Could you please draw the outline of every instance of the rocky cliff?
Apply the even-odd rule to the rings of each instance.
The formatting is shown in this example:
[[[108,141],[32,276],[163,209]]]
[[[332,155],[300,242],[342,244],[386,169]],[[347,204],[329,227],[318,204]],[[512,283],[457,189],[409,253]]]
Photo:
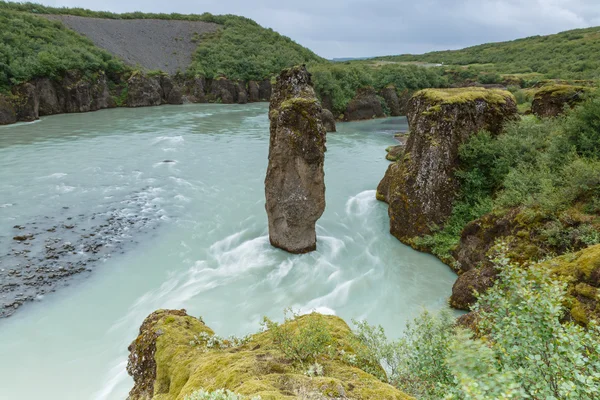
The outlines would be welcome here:
[[[349,363],[348,356],[354,354],[352,334],[347,325],[337,317],[312,314],[300,317],[283,325],[283,329],[293,335],[303,327],[316,323],[331,339],[328,354],[317,355],[318,362],[323,366],[323,374],[311,377],[305,374],[307,367],[295,362],[286,355],[270,330],[253,335],[243,340],[224,340],[215,336],[213,331],[199,319],[187,315],[185,310],[159,310],[147,317],[140,328],[139,335],[129,346],[130,353],[127,370],[134,380],[134,385],[129,395],[130,400],[154,399],[169,400],[181,399],[199,389],[211,391],[224,388],[246,396],[260,396],[263,400],[296,399],[312,399],[317,400],[350,398],[359,400],[382,399],[410,400],[410,397]]]
[[[563,84],[551,84],[543,87],[536,91],[532,104],[532,113],[540,118],[547,117],[556,117],[564,112],[565,107],[573,108],[576,105],[584,100],[586,94],[593,89],[589,87]]]
[[[325,209],[324,158],[326,130],[321,119],[322,107],[317,99],[311,83],[311,78],[305,67],[296,67],[282,71],[278,78],[272,94],[269,113],[270,123],[270,136],[269,161],[265,183],[266,207],[269,224],[269,233],[271,244],[293,253],[306,253],[316,249],[316,236],[315,225]]]
[[[385,114],[380,99],[375,91],[372,87],[366,87],[358,90],[355,97],[348,103],[344,116],[344,121],[353,121],[385,117]]]
[[[409,104],[408,120],[411,132],[402,159],[389,167],[377,190],[378,199],[389,203],[390,229],[392,234],[405,243],[410,243],[412,238],[428,234],[437,226],[442,226],[452,211],[452,207],[458,188],[458,182],[454,173],[459,165],[458,152],[459,146],[471,136],[481,130],[487,130],[498,134],[507,120],[515,117],[517,113],[515,98],[508,92],[494,89],[467,88],[439,90],[429,89],[415,93]]]
[[[223,77],[214,80],[183,75],[170,76],[166,74],[144,74],[138,71],[109,79],[103,74],[84,75],[77,71],[70,71],[57,79],[41,78],[13,87],[12,93],[0,97],[0,125],[9,124],[21,121],[33,121],[42,116],[66,113],[86,112],[122,106],[129,107],[142,107],[166,104],[200,103],[215,102],[227,104],[266,101],[270,100],[271,90],[270,79],[259,82],[250,82],[232,81]]]

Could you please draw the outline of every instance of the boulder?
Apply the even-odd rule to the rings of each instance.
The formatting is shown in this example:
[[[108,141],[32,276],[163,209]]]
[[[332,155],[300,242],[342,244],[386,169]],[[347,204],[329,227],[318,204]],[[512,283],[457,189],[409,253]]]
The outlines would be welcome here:
[[[452,205],[459,188],[455,173],[459,165],[458,149],[472,135],[484,129],[496,134],[500,132],[505,122],[517,115],[516,101],[510,93],[505,91],[470,88],[471,89],[424,90],[415,94],[410,102],[408,120],[411,132],[402,159],[389,167],[384,178],[378,188],[377,198],[385,201],[389,204],[390,232],[402,241],[409,244],[414,237],[430,234],[435,226],[442,226],[452,211]]]
[[[259,83],[259,97],[260,101],[270,101],[272,92],[272,84],[270,79],[265,79]]]
[[[162,90],[162,103],[171,104],[183,104],[183,98],[182,91],[178,84],[172,78],[167,75],[162,75],[160,78],[160,82]]]
[[[535,95],[532,104],[532,113],[540,118],[555,117],[563,113],[566,107],[572,108],[584,99],[586,93],[590,92],[592,88],[584,86],[575,86],[563,84],[550,84],[539,89]]]
[[[300,335],[303,330],[319,328],[319,338],[327,337],[329,346],[323,353],[318,355],[318,361],[323,367],[323,376],[309,376],[305,373],[307,367],[285,353],[274,332],[270,330],[254,334],[243,340],[225,340],[219,337],[200,319],[187,315],[185,310],[157,310],[145,319],[136,338],[129,347],[128,372],[133,378],[134,385],[129,394],[128,400],[141,400],[156,399],[169,400],[184,399],[197,390],[204,389],[211,391],[218,389],[230,390],[250,398],[259,397],[263,399],[352,399],[361,400],[382,399],[411,400],[411,397],[363,370],[349,363],[345,357],[358,353],[352,331],[344,321],[335,316],[326,316],[314,313],[298,317],[281,325],[278,330],[295,343],[301,340]],[[368,365],[370,372],[385,376],[383,369],[378,366]]]
[[[375,91],[372,87],[366,87],[358,90],[356,95],[349,103],[344,114],[344,121],[356,121],[376,118],[380,118],[385,116],[380,100]]]
[[[11,124],[17,122],[17,118],[13,107],[9,100],[4,97],[5,96],[0,95],[0,125]]]
[[[325,127],[327,133],[328,132],[336,132],[336,123],[335,118],[330,110],[323,108],[322,111],[321,115],[321,119]]]
[[[64,96],[59,96],[60,90],[57,91],[57,83],[47,78],[43,78],[35,81],[36,90],[38,94],[39,102],[39,115],[41,116],[59,114],[65,112]]]
[[[311,77],[304,66],[284,70],[278,78],[272,94],[269,113],[270,123],[270,137],[269,160],[265,184],[266,206],[271,244],[292,253],[306,253],[316,249],[316,234],[315,225],[325,209],[324,158],[326,131],[321,119],[322,108],[316,97],[311,81]]]
[[[182,79],[179,85],[182,89],[183,93],[182,100],[183,102],[192,103],[204,103],[207,101],[205,92],[206,88],[206,81],[204,77],[197,76],[192,78]]]
[[[460,275],[454,284],[452,290],[452,294],[450,298],[450,303],[451,307],[462,310],[469,311],[471,306],[475,304],[477,300],[476,293],[483,293],[493,285],[497,278],[497,271],[495,267],[490,265],[488,265],[481,268],[474,268]]]
[[[107,77],[104,73],[99,73],[95,78],[90,81],[90,95],[91,99],[90,104],[89,111],[95,111],[97,110],[116,107],[116,103],[111,94],[109,89]]]
[[[389,146],[386,150],[387,154],[386,155],[386,159],[394,162],[400,160],[404,154],[405,149],[406,145],[401,144],[393,146]]]
[[[153,77],[144,75],[140,73],[134,73],[129,79],[127,83],[128,89],[127,100],[127,104],[129,107],[133,107],[156,106],[162,104],[163,91],[160,82],[160,77]]]
[[[382,89],[380,93],[381,97],[384,99],[389,110],[391,116],[398,116],[403,115],[401,112],[400,101],[396,89],[395,85],[389,85]]]
[[[248,84],[248,101],[251,102],[258,102],[261,100],[260,97],[260,93],[259,84],[255,81],[249,81]]]

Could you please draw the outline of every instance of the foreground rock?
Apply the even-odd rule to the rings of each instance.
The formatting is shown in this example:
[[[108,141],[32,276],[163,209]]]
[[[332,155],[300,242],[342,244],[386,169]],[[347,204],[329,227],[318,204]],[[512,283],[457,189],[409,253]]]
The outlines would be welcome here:
[[[269,226],[269,233],[271,244],[292,253],[304,253],[316,250],[316,234],[315,225],[325,209],[324,158],[326,133],[321,118],[322,108],[315,95],[310,76],[305,67],[295,67],[283,71],[278,78],[271,99],[269,115],[270,121],[270,136],[269,161],[265,184],[266,204]]]
[[[389,167],[377,190],[377,198],[389,204],[390,227],[391,233],[403,242],[408,243],[415,237],[430,234],[434,226],[442,226],[451,213],[456,194],[459,188],[455,173],[459,166],[458,147],[472,135],[484,129],[496,134],[500,132],[504,123],[508,120],[515,117],[517,113],[516,103],[513,96],[507,91],[470,88],[468,89],[424,90],[416,93],[410,101],[408,119],[411,132],[402,159]]]
[[[381,118],[385,116],[381,102],[375,91],[372,87],[366,87],[358,90],[356,95],[347,106],[344,116],[344,121],[354,121],[371,119],[376,118]]]
[[[563,113],[566,107],[571,108],[584,100],[586,94],[591,91],[591,87],[581,86],[575,86],[563,84],[552,84],[543,87],[536,92],[532,105],[532,113],[540,118],[549,117],[555,117]]]
[[[289,329],[291,324],[302,327],[311,324],[319,324],[331,337],[331,355],[319,355],[318,362],[323,366],[324,376],[309,377],[305,374],[307,366],[297,365],[287,358],[275,342],[271,330],[253,335],[244,343],[223,342],[219,345],[211,345],[209,340],[215,333],[200,320],[187,315],[185,310],[159,310],[147,317],[140,328],[139,335],[131,344],[127,370],[134,380],[134,386],[129,394],[129,400],[155,399],[170,400],[181,399],[199,389],[211,391],[223,388],[247,396],[260,396],[263,400],[300,398],[307,399],[388,399],[409,400],[409,396],[345,361],[343,354],[354,354],[352,334],[345,322],[337,317],[314,314],[306,315],[286,324],[283,329]]]

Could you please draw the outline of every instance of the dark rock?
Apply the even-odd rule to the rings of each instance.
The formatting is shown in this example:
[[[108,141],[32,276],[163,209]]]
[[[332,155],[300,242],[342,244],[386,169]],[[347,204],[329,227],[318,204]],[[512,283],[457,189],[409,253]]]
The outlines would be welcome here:
[[[532,113],[540,118],[555,117],[563,113],[566,107],[572,108],[584,100],[586,94],[591,91],[591,87],[581,86],[576,86],[560,84],[548,85],[543,87],[536,92],[532,105]]]
[[[270,101],[272,92],[272,87],[271,80],[269,79],[265,79],[259,83],[259,97],[260,101]]]
[[[269,163],[265,182],[266,208],[268,217],[270,241],[272,245],[293,253],[306,253],[316,249],[316,236],[315,225],[325,209],[324,158],[326,132],[321,119],[322,108],[313,90],[310,75],[304,66],[283,70],[278,79],[272,95],[269,112],[270,130]]]
[[[401,159],[404,153],[406,145],[399,144],[401,145],[391,146],[386,149],[387,154],[386,155],[386,159],[390,161],[397,161]]]
[[[0,95],[0,125],[11,124],[17,122],[17,118],[13,106],[10,101],[5,98],[4,96]]]
[[[160,76],[160,80],[162,91],[162,103],[171,104],[183,104],[183,97],[181,88],[167,75]]]
[[[404,89],[398,94],[399,106],[399,114],[403,116],[407,115],[409,106],[410,100],[414,94],[414,91],[408,89]]]
[[[210,95],[212,100],[220,102],[224,104],[232,104],[236,103],[239,91],[238,85],[230,80],[224,77],[220,77],[213,80],[211,84],[211,90]]]
[[[163,93],[159,77],[152,77],[143,75],[139,73],[136,73],[132,75],[128,81],[128,92],[127,103],[129,107],[133,107],[156,106],[162,104],[162,95]]]
[[[459,187],[454,172],[459,167],[458,149],[470,136],[484,129],[496,134],[500,132],[504,123],[517,115],[516,102],[511,94],[504,91],[473,88],[469,89],[425,90],[417,93],[411,101],[408,118],[411,133],[402,160],[390,166],[378,188],[378,199],[389,202],[390,232],[403,242],[409,243],[413,237],[430,234],[434,226],[442,226],[452,211],[452,206]]]
[[[41,116],[59,114],[65,112],[64,96],[59,96],[56,87],[56,83],[47,78],[43,78],[36,81],[35,84],[39,99],[39,115]]]
[[[390,116],[397,116],[404,115],[401,112],[400,103],[396,89],[396,86],[390,85],[381,90],[380,95],[385,101],[390,112]]]
[[[182,80],[180,84],[183,91],[182,102],[195,103],[204,103],[207,101],[205,92],[206,88],[206,81],[204,77],[195,77]]]
[[[13,106],[18,121],[33,121],[39,118],[39,101],[35,86],[30,83],[25,83],[17,86],[12,89],[13,96],[11,96],[10,101]]]
[[[249,81],[248,84],[248,101],[251,102],[258,102],[261,100],[260,97],[260,93],[259,84],[255,81]]]
[[[332,112],[327,109],[323,108],[321,115],[321,119],[323,123],[327,132],[336,132],[336,123],[335,118],[332,113]]]
[[[452,289],[452,294],[450,300],[450,305],[454,308],[469,311],[472,305],[474,305],[477,300],[476,293],[483,293],[493,286],[497,278],[497,271],[493,266],[489,265],[480,269],[475,268],[468,271],[459,276]]]
[[[376,118],[380,118],[385,116],[380,100],[375,91],[372,87],[366,87],[358,90],[356,95],[347,106],[344,116],[344,121],[356,121]]]

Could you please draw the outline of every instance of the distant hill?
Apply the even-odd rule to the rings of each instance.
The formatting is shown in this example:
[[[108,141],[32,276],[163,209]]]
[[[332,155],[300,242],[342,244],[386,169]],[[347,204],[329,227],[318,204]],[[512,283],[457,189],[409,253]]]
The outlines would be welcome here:
[[[459,66],[501,74],[527,74],[536,73],[548,78],[579,79],[600,79],[600,27],[568,31],[546,36],[536,36],[505,42],[483,44],[459,50],[449,51],[439,51],[418,55],[404,55],[380,57],[375,58],[379,60],[402,62],[415,61]]]

